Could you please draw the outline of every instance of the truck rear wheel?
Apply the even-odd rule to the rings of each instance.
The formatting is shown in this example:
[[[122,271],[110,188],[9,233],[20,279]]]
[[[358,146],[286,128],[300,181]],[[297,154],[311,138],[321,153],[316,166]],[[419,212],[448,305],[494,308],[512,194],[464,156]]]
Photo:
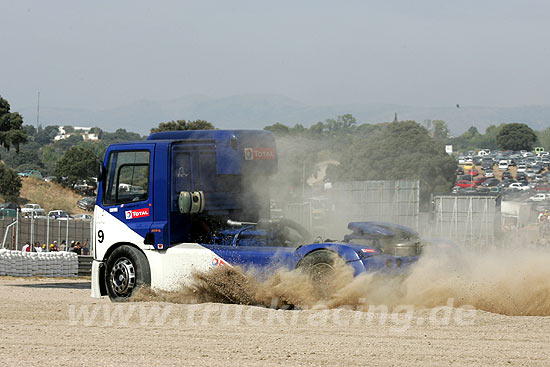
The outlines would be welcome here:
[[[122,245],[114,250],[112,254],[108,258],[105,269],[105,281],[108,294],[111,300],[117,302],[127,301],[136,291],[139,287],[151,285],[151,277],[150,268],[147,259],[143,253],[134,247],[127,245]]]
[[[335,271],[334,267],[335,263],[335,259],[338,255],[331,251],[327,250],[317,250],[305,256],[297,267],[309,276],[313,284],[316,295],[321,298],[327,298],[334,292],[333,280],[335,275]]]

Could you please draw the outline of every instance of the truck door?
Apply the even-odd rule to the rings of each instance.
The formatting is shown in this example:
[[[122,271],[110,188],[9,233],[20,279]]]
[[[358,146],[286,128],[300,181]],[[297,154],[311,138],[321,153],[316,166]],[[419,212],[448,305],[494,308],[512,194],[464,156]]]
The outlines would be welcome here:
[[[152,174],[154,170],[153,164],[154,146],[140,146],[138,150],[130,145],[118,145],[113,149],[108,150],[106,154],[106,174],[103,191],[100,195],[101,205],[106,212],[123,222],[127,226],[143,237],[148,233],[153,219],[153,210],[152,201],[153,185]]]

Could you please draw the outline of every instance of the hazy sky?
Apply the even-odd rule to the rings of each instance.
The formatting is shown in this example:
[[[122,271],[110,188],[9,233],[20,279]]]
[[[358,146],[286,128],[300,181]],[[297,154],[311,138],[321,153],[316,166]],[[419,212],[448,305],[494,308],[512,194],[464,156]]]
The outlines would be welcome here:
[[[173,99],[190,94],[201,94],[217,97],[254,93],[281,94],[312,105],[380,102],[411,105],[446,106],[455,104],[505,106],[548,104],[550,86],[550,1],[444,1],[440,0],[416,1],[204,1],[48,1],[0,0],[0,95],[8,99],[14,108],[36,105],[36,92],[41,91],[41,103],[46,106],[105,109],[144,99]]]

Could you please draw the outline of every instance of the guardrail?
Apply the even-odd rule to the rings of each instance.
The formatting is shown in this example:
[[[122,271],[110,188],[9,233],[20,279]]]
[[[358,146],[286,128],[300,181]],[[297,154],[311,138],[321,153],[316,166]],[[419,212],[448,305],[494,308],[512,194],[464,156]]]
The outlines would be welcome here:
[[[92,266],[93,257],[92,256],[88,256],[80,255],[82,256],[78,256],[78,276],[91,276],[91,272]]]

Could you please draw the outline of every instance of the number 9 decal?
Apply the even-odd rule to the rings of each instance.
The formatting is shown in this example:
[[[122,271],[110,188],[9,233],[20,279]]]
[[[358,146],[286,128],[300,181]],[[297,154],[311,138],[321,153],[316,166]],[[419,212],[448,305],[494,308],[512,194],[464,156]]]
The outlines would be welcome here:
[[[98,242],[101,243],[104,241],[104,234],[103,230],[99,230],[97,234],[98,236]]]

